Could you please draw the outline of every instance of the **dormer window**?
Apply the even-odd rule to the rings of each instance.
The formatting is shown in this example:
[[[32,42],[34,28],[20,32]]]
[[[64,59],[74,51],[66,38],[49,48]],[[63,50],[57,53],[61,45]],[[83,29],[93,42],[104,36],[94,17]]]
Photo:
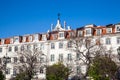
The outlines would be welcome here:
[[[90,30],[86,30],[86,35],[89,34],[91,34],[91,31]]]
[[[42,39],[44,42],[47,38],[46,37],[46,35],[42,35]]]
[[[64,37],[64,33],[62,31],[60,34],[59,32],[59,37]]]
[[[19,42],[19,38],[14,38],[14,42]]]
[[[4,44],[4,39],[2,39],[1,42],[1,44]]]
[[[70,36],[72,37],[73,36],[73,32],[69,32]]]
[[[112,28],[107,28],[106,31],[106,33],[112,33]]]
[[[38,37],[38,35],[34,35],[34,40],[38,40],[39,35]]]
[[[97,29],[96,31],[98,32],[96,33],[97,35],[101,35],[101,29]]]
[[[57,34],[53,34],[53,38],[54,40],[57,39]]]
[[[32,36],[29,36],[29,41],[32,41]]]
[[[116,32],[120,32],[120,25],[116,25]]]
[[[83,36],[83,31],[78,31],[78,36],[80,36],[78,37]]]

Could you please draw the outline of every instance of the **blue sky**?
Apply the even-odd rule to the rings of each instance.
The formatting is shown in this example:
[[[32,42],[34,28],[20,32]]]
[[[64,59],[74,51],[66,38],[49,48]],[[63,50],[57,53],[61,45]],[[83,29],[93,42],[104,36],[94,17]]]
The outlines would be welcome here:
[[[87,24],[106,25],[111,23],[115,24],[120,22],[120,0],[0,0],[0,38],[4,38],[9,37],[20,35],[28,34],[41,33],[47,32],[48,28],[49,30],[50,28],[51,23],[56,24],[57,16],[58,13],[62,13],[61,14],[60,18],[63,26],[63,21],[65,20],[68,26],[71,26],[73,30],[74,29],[83,26]]]

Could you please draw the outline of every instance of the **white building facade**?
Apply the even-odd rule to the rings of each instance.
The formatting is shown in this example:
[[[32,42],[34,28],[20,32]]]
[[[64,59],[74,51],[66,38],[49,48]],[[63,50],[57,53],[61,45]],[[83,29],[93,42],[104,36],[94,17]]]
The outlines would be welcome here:
[[[93,25],[87,25],[83,27],[78,28],[75,30],[71,30],[69,26],[68,27],[66,30],[66,24],[64,21],[64,26],[61,25],[60,20],[58,17],[57,23],[55,27],[51,26],[51,31],[44,34],[33,34],[21,36],[15,36],[10,38],[0,39],[0,63],[3,63],[3,58],[5,57],[9,57],[9,59],[7,59],[6,68],[6,80],[9,80],[10,78],[15,76],[18,72],[18,70],[14,67],[20,63],[19,58],[18,51],[19,53],[22,49],[22,46],[25,45],[31,45],[32,48],[34,48],[34,44],[37,44],[37,47],[41,50],[45,57],[44,59],[46,59],[46,62],[45,62],[47,66],[51,65],[60,61],[64,61],[63,62],[66,66],[70,66],[73,72],[71,76],[72,76],[76,75],[79,71],[83,73],[85,73],[85,66],[81,64],[82,65],[77,65],[76,60],[76,59],[78,56],[74,50],[72,44],[71,45],[70,40],[73,36],[74,38],[79,37],[93,37],[94,42],[95,41],[99,38],[100,38],[100,40],[103,44],[108,50],[112,48],[113,50],[112,49],[114,55],[117,55],[117,50],[120,45],[120,24],[115,24],[104,26],[98,26],[91,24]],[[45,70],[44,68],[42,72],[41,70],[37,73],[39,74],[37,77],[37,78],[42,79],[46,79]],[[120,62],[117,60],[116,58],[116,62]]]

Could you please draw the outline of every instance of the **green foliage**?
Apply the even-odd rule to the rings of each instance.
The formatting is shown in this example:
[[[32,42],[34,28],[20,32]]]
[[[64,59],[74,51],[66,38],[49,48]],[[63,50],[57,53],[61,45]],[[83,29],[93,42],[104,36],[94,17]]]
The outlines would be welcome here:
[[[29,80],[29,78],[26,72],[19,72],[21,73],[17,74],[15,78],[12,79],[14,80]]]
[[[5,76],[4,76],[2,71],[0,71],[0,80],[4,80],[5,78]]]
[[[64,80],[68,78],[69,73],[70,73],[68,68],[63,65],[62,63],[57,63],[59,64],[55,64],[51,66],[47,67],[46,76],[47,76],[47,80]]]
[[[95,59],[93,61],[92,66],[91,64],[90,68],[88,72],[89,76],[93,78],[95,80],[107,80],[115,78],[114,77],[114,75],[117,69],[117,66],[114,61],[111,60],[111,58],[105,57],[101,56],[103,57],[97,57],[99,56],[95,57]]]

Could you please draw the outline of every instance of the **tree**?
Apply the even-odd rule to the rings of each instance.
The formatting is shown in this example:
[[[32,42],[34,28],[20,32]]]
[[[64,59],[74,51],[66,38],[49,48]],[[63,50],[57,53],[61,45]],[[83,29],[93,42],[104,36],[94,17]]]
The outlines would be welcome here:
[[[31,45],[27,45],[21,46],[21,51],[19,52],[18,53],[20,64],[19,64],[16,66],[14,67],[17,67],[19,70],[19,72],[16,77],[15,80],[30,80],[35,76],[38,71],[39,73],[39,69],[43,66],[45,65],[43,64],[45,64],[43,59],[41,58],[43,54],[44,53],[40,52],[42,51],[37,48],[36,49],[36,45],[34,44],[32,49]]]
[[[91,77],[95,80],[108,80],[115,79],[115,73],[117,70],[117,66],[115,62],[110,59],[112,58],[105,56],[96,56],[93,61],[90,67],[88,72],[90,77]]]
[[[88,37],[74,37],[70,39],[71,44],[72,42],[72,46],[71,50],[75,52],[77,57],[76,56],[76,60],[74,60],[76,63],[76,65],[81,67],[81,70],[83,65],[84,69],[85,69],[87,70],[83,70],[85,72],[82,72],[82,69],[79,73],[76,73],[76,75],[80,76],[82,79],[83,80],[85,79],[86,80],[88,76],[88,71],[91,65],[93,60],[95,57],[95,56],[99,55],[103,55],[110,54],[109,56],[112,56],[111,54],[112,52],[111,50],[105,49],[107,48],[103,45],[102,40],[102,38],[101,37],[97,37],[95,38],[92,36]],[[110,51],[111,53],[109,53]]]
[[[67,79],[69,74],[70,74],[69,69],[63,65],[63,64],[59,62],[60,63],[55,64],[51,66],[48,66],[46,72],[46,74],[47,80],[63,80]]]
[[[0,80],[4,80],[5,78],[5,76],[4,76],[2,71],[0,71]]]
[[[72,50],[77,53],[76,54],[77,57],[75,61],[76,61],[77,65],[81,66],[81,64],[86,66],[86,72],[84,73],[80,72],[82,73],[76,75],[83,75],[81,77],[86,80],[86,79],[88,75],[88,71],[92,62],[92,61],[96,55],[105,54],[106,52],[103,47],[101,43],[100,42],[100,38],[96,40],[94,39],[92,38],[94,37],[76,37],[78,38],[73,38],[70,40],[72,43],[73,50],[72,48]]]

